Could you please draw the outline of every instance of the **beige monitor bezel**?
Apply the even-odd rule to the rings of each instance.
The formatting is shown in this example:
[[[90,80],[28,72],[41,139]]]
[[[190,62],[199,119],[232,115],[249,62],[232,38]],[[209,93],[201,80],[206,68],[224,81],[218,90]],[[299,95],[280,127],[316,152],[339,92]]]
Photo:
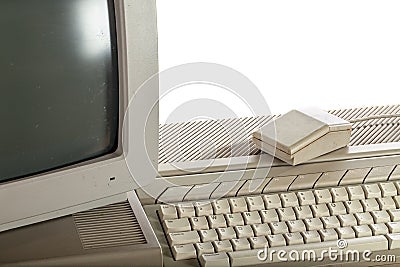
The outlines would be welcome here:
[[[158,52],[156,6],[155,0],[114,0],[117,35],[120,98],[120,113],[118,147],[115,152],[98,158],[47,173],[22,178],[18,180],[0,184],[0,232],[22,226],[54,218],[116,202],[128,198],[125,193],[137,187],[131,174],[126,164],[123,148],[123,134],[129,137],[134,134],[127,132],[129,127],[124,127],[124,116],[127,111],[129,100],[136,92],[142,83],[158,72]],[[154,106],[146,127],[150,129],[148,137],[155,144],[149,148],[149,156],[153,162],[158,162],[158,86],[146,93],[146,100]],[[140,171],[146,174],[146,169]],[[151,169],[147,173],[152,174]]]

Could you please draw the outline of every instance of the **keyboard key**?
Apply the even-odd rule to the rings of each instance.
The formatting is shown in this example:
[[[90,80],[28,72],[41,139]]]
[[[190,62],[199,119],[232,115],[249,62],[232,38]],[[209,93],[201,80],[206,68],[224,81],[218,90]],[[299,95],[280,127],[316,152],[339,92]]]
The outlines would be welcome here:
[[[324,226],[324,228],[328,229],[329,228],[337,228],[341,226],[341,225],[337,217],[335,216],[332,216],[328,217],[322,217],[321,220]],[[343,214],[342,216],[344,216]]]
[[[336,231],[333,229],[323,229],[318,231],[319,232],[321,236],[321,240],[323,241],[327,241],[336,240],[338,239],[338,235]]]
[[[321,239],[319,233],[316,231],[306,231],[301,233],[303,236],[304,242],[306,243],[310,243],[321,242]]]
[[[280,195],[275,194],[273,195],[264,195],[263,197],[266,209],[272,209],[281,208],[282,206],[281,200],[279,196]]]
[[[374,211],[370,212],[373,218],[375,223],[385,223],[390,221],[390,215],[385,211]]]
[[[184,204],[180,204],[177,206],[178,216],[181,218],[187,218],[196,216],[194,207],[192,203],[186,203]]]
[[[298,199],[295,193],[283,193],[285,194],[280,194],[280,196],[283,208],[284,207],[294,207],[299,205]]]
[[[246,201],[244,197],[241,197],[237,198],[230,198],[228,201],[230,205],[232,213],[236,213],[248,211],[247,205]]]
[[[214,241],[218,240],[218,235],[215,229],[211,229],[207,230],[203,230],[199,231],[200,237],[202,242],[207,242]]]
[[[394,183],[392,182],[387,182],[383,183],[379,183],[379,187],[380,187],[382,193],[382,197],[387,197],[396,196],[397,194],[397,189]]]
[[[160,207],[161,219],[165,220],[172,219],[177,219],[178,217],[177,211],[175,206],[171,205],[161,205]]]
[[[323,228],[323,224],[321,220],[318,218],[312,218],[304,220],[307,230],[309,231],[322,229]]]
[[[387,228],[388,226],[389,233],[400,233],[400,222],[389,222],[387,223],[386,224]]]
[[[189,218],[189,220],[191,224],[193,230],[205,230],[209,229],[208,221],[207,221],[206,217],[202,216],[203,217],[195,217]]]
[[[192,230],[191,227],[189,220],[186,218],[180,218],[182,219],[169,220],[165,220],[164,222],[164,226],[167,233],[181,232],[188,231]]]
[[[188,232],[171,233],[167,235],[167,236],[169,243],[171,246],[187,244],[194,243],[198,243],[200,242],[200,238],[197,232],[198,231],[190,231]]]
[[[298,192],[297,194],[299,201],[299,202],[301,206],[317,204],[316,203],[315,197],[312,191],[305,191],[303,192]]]
[[[243,250],[239,251],[229,252],[230,263],[230,267],[254,266],[260,264],[260,260],[258,254],[260,250],[258,249],[254,249],[250,250]],[[269,263],[269,262],[270,261],[266,262]]]
[[[299,190],[304,189],[308,189],[313,187],[314,185],[318,180],[322,174],[323,173],[314,173],[312,174],[307,174],[299,175],[293,182],[290,186],[289,189],[289,191]]]
[[[232,239],[231,241],[233,248],[234,251],[243,250],[248,250],[250,249],[250,245],[249,241],[245,238],[241,238],[239,239]]]
[[[237,191],[237,196],[255,195],[259,195],[263,193],[262,192],[265,186],[270,182],[271,178],[268,178],[264,179],[255,179],[247,180],[240,188],[238,192]]]
[[[185,244],[187,245],[182,245],[172,246],[172,252],[174,256],[175,260],[179,260],[192,259],[197,258],[196,250],[193,244]]]
[[[207,242],[205,243],[197,243],[193,246],[195,246],[198,257],[200,258],[201,255],[206,254],[215,253],[214,248],[211,242]]]
[[[339,184],[340,185],[341,185],[362,184],[364,180],[368,174],[370,172],[371,168],[366,168],[362,169],[356,169],[348,170],[341,180]]]
[[[232,214],[227,214],[226,217],[227,225],[230,226],[240,226],[244,225],[244,221],[242,216],[241,213],[236,213]]]
[[[345,187],[340,187],[338,188],[333,188],[330,190],[333,198],[334,203],[335,202],[339,202],[348,201],[349,199],[348,193]]]
[[[314,187],[317,188],[327,187],[336,186],[340,183],[339,182],[342,178],[346,172],[346,170],[341,170],[343,171],[327,172],[323,173],[322,175],[316,183]]]
[[[221,214],[217,215],[212,215],[207,217],[209,224],[210,228],[219,228],[226,227],[226,221],[223,215]]]
[[[236,234],[238,239],[242,238],[246,238],[253,237],[254,235],[252,228],[250,225],[245,225],[243,226],[238,226],[234,227]]]
[[[296,178],[298,176],[286,176],[284,177],[276,177],[272,178],[270,182],[267,184],[263,190],[263,193],[284,192],[289,190],[288,189],[289,187]]]
[[[184,196],[193,188],[193,185],[189,186],[173,186],[168,188],[158,197],[157,202],[158,203],[170,203],[183,201]]]
[[[212,242],[214,246],[216,252],[226,252],[233,251],[233,249],[230,241],[228,240],[225,240],[221,241],[216,241]]]
[[[230,207],[229,203],[227,199],[220,199],[213,202],[212,203],[213,208],[214,210],[214,214],[218,215],[219,214],[227,214],[231,213]]]
[[[229,227],[225,228],[218,228],[217,231],[218,235],[220,240],[228,240],[232,239],[237,238],[236,233],[233,227]]]
[[[269,209],[271,210],[263,210],[259,213],[261,213],[262,221],[264,223],[278,222],[279,221],[279,217],[277,211],[273,209]]]
[[[296,232],[297,233],[287,233],[283,235],[286,241],[287,245],[291,245],[304,244],[304,241],[302,235],[300,233]]]
[[[256,236],[258,237],[253,237],[249,238],[250,245],[252,249],[263,249],[267,246],[268,248],[268,242],[265,236]]]
[[[390,216],[392,222],[393,221],[400,221],[400,209],[397,209],[393,210],[389,210],[388,212]]]
[[[297,220],[298,219],[302,219],[313,218],[313,214],[311,210],[310,206],[300,206],[298,207],[294,207],[293,209],[296,215]]]
[[[319,204],[329,203],[332,202],[332,197],[330,191],[327,189],[321,189],[319,190],[315,190],[314,193],[316,199],[316,203]]]
[[[365,199],[364,191],[362,187],[359,185],[355,186],[348,186],[347,189],[350,201],[351,200],[358,200]]]
[[[379,210],[379,205],[376,199],[367,199],[363,200],[360,200],[361,204],[362,204],[363,208],[366,212],[375,211]]]
[[[201,200],[210,199],[211,195],[211,193],[215,190],[220,186],[220,183],[206,183],[208,184],[204,184],[194,185],[191,189],[184,197],[184,201],[190,201]]]
[[[374,223],[374,219],[373,218],[369,212],[364,212],[362,213],[355,213],[354,216],[356,217],[358,225],[367,224],[372,224]]]
[[[357,237],[355,235],[355,234],[354,230],[350,227],[339,227],[341,228],[336,228],[336,230],[338,234],[339,239],[349,239]]]
[[[393,169],[393,166],[384,166],[382,167],[376,167],[372,168],[371,172],[368,174],[364,182],[366,183],[379,182],[385,181],[389,179],[388,178]]]
[[[327,204],[329,210],[331,215],[337,215],[346,214],[346,209],[343,203],[342,202],[339,202],[335,203],[331,203]]]
[[[249,208],[249,211],[254,211],[263,210],[265,209],[264,202],[263,198],[260,196],[252,196],[250,197],[246,197],[246,201]]]
[[[260,224],[261,222],[261,218],[258,212],[259,211],[253,211],[251,212],[245,212],[244,211],[243,216],[245,223],[246,224]]]
[[[368,226],[371,228],[373,235],[383,235],[389,233],[389,229],[387,227],[384,223],[381,223],[377,224],[372,224]]]
[[[396,205],[394,201],[391,197],[383,197],[385,198],[381,198],[377,199],[377,201],[380,207],[380,210],[387,210],[396,209]]]
[[[389,244],[389,248],[390,250],[399,249],[400,247],[400,234],[387,234],[386,236],[388,239]]]
[[[220,183],[214,191],[212,191],[210,198],[211,199],[219,199],[225,197],[233,197],[237,194],[239,189],[244,185],[246,181],[244,180],[240,181],[232,181],[224,182]]]
[[[252,225],[252,226],[254,233],[255,236],[266,236],[272,234],[271,230],[268,224],[264,223],[265,224],[258,224]]]
[[[279,234],[286,233],[288,232],[288,228],[285,222],[273,222],[275,223],[271,223],[270,226],[272,234]]]
[[[279,216],[280,220],[281,221],[296,220],[296,216],[294,212],[293,208],[289,207],[290,208],[281,208],[277,209],[277,212]]]
[[[346,209],[348,214],[362,212],[364,211],[362,206],[360,200],[355,200],[353,201],[348,201],[344,202],[345,204]]]
[[[306,231],[306,227],[303,221],[301,220],[296,220],[292,221],[288,221],[287,223],[289,230],[291,233],[298,232]]]
[[[284,236],[281,234],[275,234],[273,235],[268,235],[267,238],[268,241],[271,248],[272,247],[285,246],[286,244],[286,242]]]
[[[213,213],[213,208],[211,202],[196,202],[194,205],[196,214],[198,217],[202,216],[206,216],[214,214]]]
[[[394,170],[392,171],[388,180],[390,181],[395,180],[399,180],[400,178],[400,165],[396,165],[398,166],[394,166]]]
[[[396,207],[399,208],[400,208],[400,196],[394,196],[393,198],[396,204]]]
[[[312,205],[310,206],[312,211],[314,215],[314,217],[319,217],[330,216],[330,213],[328,208],[326,204],[318,204],[316,205]]]
[[[213,266],[224,267],[230,267],[228,254],[224,253],[216,253],[212,254],[205,254],[201,255],[200,259],[200,263],[202,267],[209,267]]]
[[[372,232],[368,225],[360,225],[358,226],[352,226],[352,227],[355,232],[357,238],[363,237],[367,237],[372,236]]]
[[[340,222],[340,226],[343,227],[351,226],[356,225],[357,225],[357,221],[356,217],[352,214],[346,214],[342,215],[338,215],[337,217]]]
[[[380,198],[382,194],[381,193],[380,187],[376,184],[365,184],[367,185],[363,185],[363,187],[365,194],[366,198]]]

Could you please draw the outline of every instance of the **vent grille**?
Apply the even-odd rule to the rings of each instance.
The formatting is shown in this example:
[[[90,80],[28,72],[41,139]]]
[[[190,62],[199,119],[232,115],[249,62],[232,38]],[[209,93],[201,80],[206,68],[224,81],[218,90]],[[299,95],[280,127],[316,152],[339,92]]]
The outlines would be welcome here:
[[[229,119],[209,121],[197,121],[193,122],[164,125],[160,127],[160,148],[159,161],[160,163],[188,161],[220,158],[237,157],[247,155],[254,155],[259,153],[259,150],[254,146],[249,138],[253,131],[272,120],[274,116],[261,116],[256,117],[237,119]]]
[[[352,133],[351,145],[354,146],[372,144],[396,142],[400,142],[400,116],[395,118],[390,118],[374,119],[372,120],[354,123]],[[331,111],[331,113],[347,120],[368,117],[383,114],[400,114],[400,105],[396,105],[394,106],[382,106],[370,107],[355,109],[346,109]]]
[[[236,119],[229,119],[210,121],[199,121],[183,123],[168,124],[160,126],[160,144],[159,163],[192,161],[199,160],[257,155],[261,152],[256,148],[250,139],[252,132],[278,116],[261,116],[257,117]],[[390,118],[376,119],[354,123],[353,128],[351,142],[352,146],[371,144],[395,142],[400,142],[400,117],[396,118]],[[366,117],[383,114],[400,114],[400,105],[392,105],[350,109],[344,109],[329,111],[333,114],[347,120]]]
[[[128,201],[119,203],[75,214],[73,216],[78,233],[84,249],[94,249],[143,244],[147,243],[144,235]]]

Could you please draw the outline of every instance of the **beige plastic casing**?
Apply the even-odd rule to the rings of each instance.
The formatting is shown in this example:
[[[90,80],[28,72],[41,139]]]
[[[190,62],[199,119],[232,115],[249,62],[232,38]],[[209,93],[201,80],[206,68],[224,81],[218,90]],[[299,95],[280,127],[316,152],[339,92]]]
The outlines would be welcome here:
[[[257,148],[282,160],[292,165],[296,165],[346,146],[350,143],[352,124],[341,118],[322,110],[311,108],[313,109],[293,110],[269,123],[257,131],[253,133],[253,140]]]
[[[128,132],[128,127],[123,127],[124,117],[127,110],[130,98],[135,94],[142,83],[158,72],[158,52],[156,6],[155,0],[114,0],[117,35],[119,71],[120,101],[119,146],[114,153],[89,161],[51,172],[25,178],[15,181],[0,184],[0,232],[11,229],[114,203],[127,198],[125,193],[137,187],[125,161],[124,152],[133,153],[122,148],[128,145],[121,142],[124,135],[128,140],[133,136],[143,136],[144,125],[136,125],[137,132]],[[145,93],[147,98],[143,100],[139,116],[148,116],[148,106],[154,108],[147,120],[147,132],[146,141],[152,143],[146,149],[151,162],[150,164],[147,157],[135,156],[135,160],[143,161],[136,165],[143,165],[135,174],[142,177],[152,174],[152,168],[157,169],[158,155],[158,134],[159,130],[158,119],[158,84]],[[134,152],[140,154],[143,149]]]
[[[51,267],[84,266],[88,267],[99,266],[140,266],[158,267],[162,265],[162,255],[159,243],[135,193],[131,191],[125,194],[124,203],[129,204],[121,209],[119,203],[100,208],[101,211],[92,210],[20,228],[0,233],[0,267],[29,267],[44,266]],[[100,216],[105,210],[109,213]],[[83,224],[86,231],[81,230]],[[126,221],[131,221],[128,227]],[[75,216],[79,217],[78,224]],[[111,216],[115,220],[110,220]],[[132,229],[137,230],[132,233]]]

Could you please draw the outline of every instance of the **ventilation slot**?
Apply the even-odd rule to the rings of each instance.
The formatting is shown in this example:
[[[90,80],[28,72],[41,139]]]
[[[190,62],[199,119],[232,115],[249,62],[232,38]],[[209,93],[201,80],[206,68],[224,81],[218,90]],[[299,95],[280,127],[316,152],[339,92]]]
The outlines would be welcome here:
[[[370,144],[388,143],[400,141],[400,117],[395,117],[393,118],[384,118],[374,119],[367,121],[358,122],[353,125],[352,137],[350,145],[355,146]],[[385,114],[400,114],[400,105],[395,105],[393,106],[379,106],[354,109],[348,109],[331,111],[331,113],[348,120],[353,119],[362,118]]]
[[[73,215],[76,227],[84,249],[93,249],[135,245],[147,243],[145,237],[135,216],[128,202],[123,202],[79,213]]]
[[[179,162],[220,158],[236,157],[259,154],[259,150],[255,147],[250,139],[251,133],[273,119],[275,117],[269,116],[256,117],[236,119],[229,119],[202,121],[197,121],[185,123],[168,124],[160,126],[160,148],[159,163],[175,162]]]

